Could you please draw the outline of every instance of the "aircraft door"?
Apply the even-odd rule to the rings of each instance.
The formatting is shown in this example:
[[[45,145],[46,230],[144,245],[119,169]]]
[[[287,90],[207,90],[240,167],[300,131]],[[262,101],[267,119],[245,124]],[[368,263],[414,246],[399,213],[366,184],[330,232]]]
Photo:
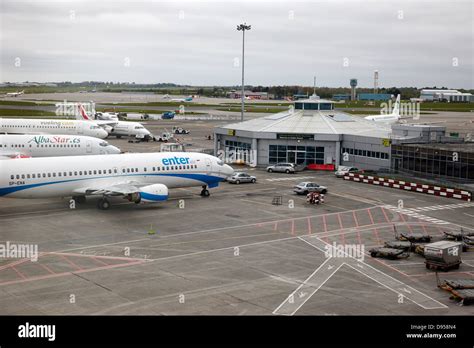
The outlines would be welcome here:
[[[77,129],[76,127],[78,134],[83,134],[83,126],[85,126],[81,123],[78,123],[77,125]]]
[[[206,172],[209,176],[210,175],[212,170],[211,163],[210,159],[206,158],[205,160],[206,168]]]
[[[91,152],[92,154],[92,145],[91,141],[86,141],[86,153],[90,154]]]

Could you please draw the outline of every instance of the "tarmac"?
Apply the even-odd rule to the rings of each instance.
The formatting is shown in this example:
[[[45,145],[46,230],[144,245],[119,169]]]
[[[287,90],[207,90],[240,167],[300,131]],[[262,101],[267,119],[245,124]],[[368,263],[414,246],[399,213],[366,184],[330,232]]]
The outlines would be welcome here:
[[[406,260],[389,260],[370,257],[369,249],[395,239],[395,233],[428,232],[434,240],[441,239],[444,230],[474,231],[474,203],[346,181],[326,172],[303,171],[292,175],[275,173],[235,165],[234,169],[248,171],[257,177],[257,183],[235,185],[223,182],[207,199],[199,196],[200,187],[171,190],[170,200],[161,204],[135,205],[118,198],[112,199],[112,208],[107,211],[97,210],[94,197],[71,210],[67,199],[26,200],[0,198],[0,242],[36,244],[40,255],[37,261],[13,258],[0,260],[0,314],[15,314],[52,315],[57,314],[156,315],[471,315],[473,309],[450,300],[448,293],[437,288],[435,273],[425,268],[424,259],[413,252]],[[178,124],[192,131],[182,139],[190,148],[212,148],[213,142],[205,139],[214,122],[188,121]],[[304,197],[292,193],[293,186],[302,181],[314,181],[329,188],[323,205],[309,205]],[[441,279],[472,279],[474,275],[474,252],[464,252],[460,269],[440,274]],[[159,148],[159,143],[130,144],[124,139],[110,140],[125,151],[152,152]],[[360,247],[363,252],[357,256],[329,254],[334,246]],[[164,128],[162,120],[147,125],[156,132]],[[398,210],[399,199],[403,201],[404,210]],[[272,204],[276,197],[282,205]]]

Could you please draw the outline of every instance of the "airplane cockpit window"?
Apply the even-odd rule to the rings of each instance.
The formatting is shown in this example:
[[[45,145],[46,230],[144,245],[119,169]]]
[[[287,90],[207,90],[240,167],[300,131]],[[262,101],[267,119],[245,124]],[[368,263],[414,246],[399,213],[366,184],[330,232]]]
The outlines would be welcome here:
[[[224,161],[219,159],[216,161],[217,164],[221,166],[224,165]]]
[[[100,142],[99,145],[104,147],[109,146],[108,142],[104,141],[102,142]]]

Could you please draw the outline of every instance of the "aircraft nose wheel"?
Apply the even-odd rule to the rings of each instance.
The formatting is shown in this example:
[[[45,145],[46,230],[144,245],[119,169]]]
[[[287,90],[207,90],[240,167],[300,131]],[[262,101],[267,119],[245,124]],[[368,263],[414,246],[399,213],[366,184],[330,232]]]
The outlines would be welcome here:
[[[100,198],[97,203],[98,209],[103,210],[107,210],[109,209],[111,205],[107,198]]]
[[[203,197],[209,197],[210,195],[210,193],[206,186],[203,186],[203,188],[200,194]]]

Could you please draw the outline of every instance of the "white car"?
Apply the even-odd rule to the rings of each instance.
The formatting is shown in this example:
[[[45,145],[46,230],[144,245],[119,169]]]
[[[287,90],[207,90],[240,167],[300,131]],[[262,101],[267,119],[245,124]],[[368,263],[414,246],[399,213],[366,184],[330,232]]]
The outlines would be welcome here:
[[[328,190],[327,187],[319,185],[315,183],[309,182],[302,182],[294,187],[294,192],[298,194],[307,194],[311,192],[316,192],[324,194],[326,194]]]
[[[339,166],[338,170],[335,172],[335,176],[339,178],[341,178],[345,176],[345,175],[349,173],[358,172],[359,170],[359,169],[355,167]]]

